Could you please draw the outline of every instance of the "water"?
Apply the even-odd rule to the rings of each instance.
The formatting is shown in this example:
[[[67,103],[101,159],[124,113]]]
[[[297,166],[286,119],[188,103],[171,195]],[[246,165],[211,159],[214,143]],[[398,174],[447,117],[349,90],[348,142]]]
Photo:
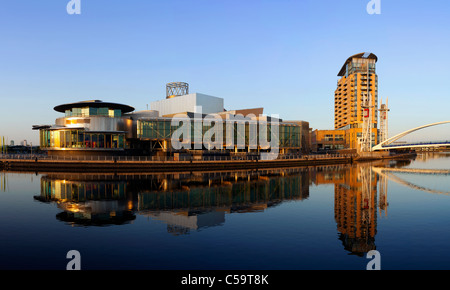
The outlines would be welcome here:
[[[66,269],[68,251],[77,250],[81,254],[81,269],[154,269],[199,270],[214,269],[257,270],[348,269],[365,270],[369,260],[366,255],[369,250],[376,250],[380,253],[382,269],[450,269],[450,175],[412,172],[399,172],[394,169],[450,169],[450,153],[419,155],[414,161],[394,161],[366,164],[277,169],[273,170],[144,175],[128,174],[28,173],[0,172],[0,269]],[[388,171],[381,168],[394,168]]]

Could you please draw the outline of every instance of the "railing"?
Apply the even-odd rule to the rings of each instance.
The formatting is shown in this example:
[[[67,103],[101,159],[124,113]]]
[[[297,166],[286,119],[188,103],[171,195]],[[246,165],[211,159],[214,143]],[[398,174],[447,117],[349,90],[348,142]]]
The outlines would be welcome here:
[[[309,155],[297,154],[279,154],[274,158],[270,158],[270,156],[261,155],[242,155],[234,154],[225,156],[215,155],[194,156],[184,155],[178,157],[170,156],[50,156],[42,154],[0,154],[0,160],[23,160],[42,161],[46,160],[53,161],[101,161],[124,162],[128,162],[175,161],[212,161],[210,162],[219,161],[236,161],[240,160],[245,161],[270,160],[270,159],[285,160],[295,160],[293,159],[304,160],[331,159],[340,159],[356,157],[356,154],[313,154]]]
[[[448,140],[444,141],[440,141],[426,142],[408,143],[391,144],[385,145],[383,143],[382,147],[384,148],[387,147],[391,147],[410,146],[419,146],[434,145],[438,145],[442,144],[443,145],[450,144],[450,141]]]

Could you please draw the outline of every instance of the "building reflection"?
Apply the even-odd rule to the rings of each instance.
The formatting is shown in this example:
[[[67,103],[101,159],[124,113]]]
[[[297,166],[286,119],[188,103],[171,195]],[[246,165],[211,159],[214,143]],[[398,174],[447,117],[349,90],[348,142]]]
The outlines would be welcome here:
[[[269,170],[195,173],[146,175],[108,174],[97,175],[76,173],[72,174],[64,173],[52,173],[41,177],[41,194],[34,198],[39,201],[55,203],[62,212],[57,215],[57,219],[75,226],[95,226],[116,225],[130,223],[139,215],[166,223],[168,232],[176,235],[188,233],[192,230],[199,230],[206,227],[219,226],[225,222],[225,214],[229,213],[260,212],[277,205],[287,200],[300,200],[307,199],[309,195],[309,170],[297,168]]]
[[[287,168],[260,170],[247,170],[227,172],[199,172],[160,174],[113,174],[51,173],[41,177],[41,194],[34,199],[44,202],[56,203],[61,212],[56,215],[57,219],[75,226],[94,226],[117,225],[132,223],[138,215],[166,224],[167,231],[174,235],[180,235],[210,227],[223,225],[226,221],[226,214],[261,212],[287,201],[302,201],[309,198],[309,189],[311,185],[334,185],[334,217],[340,242],[349,253],[362,256],[369,251],[376,249],[375,239],[378,219],[388,214],[387,183],[385,176],[376,173],[373,166],[398,168],[407,165],[411,162],[399,160],[378,164],[361,164],[326,166],[306,168]]]
[[[377,191],[377,184],[376,175],[371,171],[371,167],[367,166],[358,166],[346,171],[344,177],[346,182],[343,184],[335,184],[335,218],[340,236],[340,238],[346,250],[358,255],[361,255],[371,250],[376,249],[375,240],[377,221],[376,203]]]
[[[106,181],[98,176],[74,175],[55,175],[41,176],[41,195],[33,197],[37,200],[44,202],[53,202],[57,204],[57,207],[63,211],[56,216],[58,220],[64,221],[76,225],[92,225],[125,224],[135,219],[133,211],[133,197],[127,193],[127,183],[124,181],[111,179]]]
[[[356,164],[343,168],[336,167],[334,170],[318,172],[313,176],[313,183],[317,185],[326,184],[333,184],[335,196],[334,207],[334,216],[339,234],[339,238],[346,250],[355,255],[362,256],[369,251],[376,249],[375,238],[377,231],[377,218],[382,215],[387,215],[387,181],[373,172],[371,164]]]

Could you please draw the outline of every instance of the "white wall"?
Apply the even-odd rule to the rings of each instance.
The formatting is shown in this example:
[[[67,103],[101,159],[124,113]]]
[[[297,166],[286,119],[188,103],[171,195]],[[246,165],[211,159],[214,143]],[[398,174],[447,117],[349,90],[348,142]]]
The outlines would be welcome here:
[[[198,93],[195,93],[186,95],[174,97],[169,99],[165,99],[153,102],[150,105],[152,110],[159,111],[159,116],[170,114],[174,114],[178,113],[189,112],[200,113],[196,110],[196,106],[202,106],[202,113],[206,114],[213,113],[222,112],[224,108],[224,103],[222,98],[207,95]]]

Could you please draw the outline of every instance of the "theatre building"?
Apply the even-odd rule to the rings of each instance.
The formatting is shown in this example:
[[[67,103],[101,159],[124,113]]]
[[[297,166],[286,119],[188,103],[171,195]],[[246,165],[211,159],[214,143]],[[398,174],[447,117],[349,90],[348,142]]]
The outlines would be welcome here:
[[[128,131],[127,126],[131,126],[125,115],[135,110],[134,108],[126,105],[104,102],[96,100],[59,105],[54,108],[55,111],[66,114],[65,116],[56,119],[55,125],[34,125],[33,129],[38,129],[40,137],[40,147],[52,155],[106,155],[121,155],[126,147],[126,135]]]
[[[263,115],[263,108],[238,109],[228,111],[224,109],[224,103],[222,98],[197,93],[189,94],[187,83],[169,83],[166,87],[166,98],[150,104],[151,110],[136,111],[129,105],[93,100],[64,104],[54,107],[55,111],[62,113],[63,117],[57,118],[54,125],[34,125],[33,129],[39,131],[41,149],[47,151],[49,155],[75,155],[80,156],[91,155],[100,156],[104,155],[163,156],[172,156],[176,153],[193,154],[225,154],[235,153],[256,155],[273,149],[261,145],[261,134],[267,134],[266,139],[279,147],[277,149],[280,154],[297,153],[304,153],[305,136],[309,131],[309,125],[305,127],[306,121],[291,121],[285,122],[281,119]],[[182,134],[183,148],[176,148],[172,143],[178,130],[190,120],[194,120],[187,134]],[[202,137],[214,126],[215,137],[208,139],[214,141],[215,146],[212,150]],[[205,122],[205,116],[215,116],[217,122]],[[268,129],[266,133],[259,128],[263,122]]]

